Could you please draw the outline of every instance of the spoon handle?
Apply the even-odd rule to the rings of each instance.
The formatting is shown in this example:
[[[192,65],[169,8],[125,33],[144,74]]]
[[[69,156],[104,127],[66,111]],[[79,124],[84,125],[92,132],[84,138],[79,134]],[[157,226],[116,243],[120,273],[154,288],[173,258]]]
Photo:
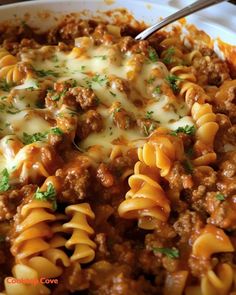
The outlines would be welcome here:
[[[135,40],[144,40],[154,33],[155,32],[167,25],[181,18],[189,15],[193,13],[213,5],[226,1],[227,0],[199,0],[189,5],[173,14],[167,17],[160,22],[148,28],[136,36]]]

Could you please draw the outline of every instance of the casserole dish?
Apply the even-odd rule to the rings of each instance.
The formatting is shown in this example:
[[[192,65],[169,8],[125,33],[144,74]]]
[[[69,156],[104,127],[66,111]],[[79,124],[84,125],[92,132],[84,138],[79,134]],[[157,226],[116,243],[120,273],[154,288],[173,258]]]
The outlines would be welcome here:
[[[226,2],[188,18],[189,24],[183,19],[145,41],[137,42],[133,38],[142,28],[171,13],[188,1],[123,1],[119,0],[91,1],[39,0],[0,7],[0,174],[0,215],[1,255],[7,258],[1,260],[1,294],[16,295],[62,294],[127,295],[163,294],[168,295],[214,295],[234,295],[236,291],[235,276],[236,218],[235,191],[236,173],[236,57],[235,21],[236,7]]]

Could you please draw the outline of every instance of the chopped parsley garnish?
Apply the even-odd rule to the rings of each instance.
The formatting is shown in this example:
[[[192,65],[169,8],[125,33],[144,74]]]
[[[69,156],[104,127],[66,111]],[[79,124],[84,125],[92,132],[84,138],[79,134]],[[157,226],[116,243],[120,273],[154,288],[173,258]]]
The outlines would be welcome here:
[[[80,71],[84,71],[86,68],[86,66],[81,66]]]
[[[93,57],[97,58],[101,58],[102,60],[106,60],[107,58],[107,56],[105,55],[98,55]]]
[[[166,77],[166,79],[172,89],[175,94],[179,92],[179,89],[180,91],[178,84],[177,86],[177,81],[181,80],[180,78],[174,75],[170,75]]]
[[[152,115],[154,112],[155,111],[147,111],[145,117],[147,119],[151,119]]]
[[[154,252],[158,253],[158,252],[163,254],[172,259],[180,258],[179,257],[179,250],[175,248],[160,248],[154,247],[153,250]]]
[[[46,133],[42,133],[38,132],[31,135],[26,133],[25,131],[23,134],[23,143],[26,145],[31,144],[31,143],[44,140],[47,136],[47,131]]]
[[[196,131],[196,130],[195,126],[194,126],[187,125],[183,127],[179,127],[175,130],[171,132],[171,135],[176,136],[177,136],[178,133],[184,133],[188,135],[194,135]]]
[[[97,74],[92,78],[92,82],[98,83],[98,84],[102,86],[103,82],[107,81],[107,77],[106,76],[102,76],[98,74]]]
[[[36,74],[40,77],[50,76],[59,77],[59,74],[58,73],[53,71],[49,69],[50,70],[45,70],[41,69],[43,70],[35,70]]]
[[[10,189],[9,180],[9,174],[7,169],[5,169],[7,168],[3,169],[1,173],[0,188],[0,192],[4,192]]]
[[[118,107],[114,109],[112,113],[113,118],[115,114],[121,111],[121,107]]]
[[[83,78],[84,82],[85,80],[86,86],[84,86],[91,89],[92,87],[92,81],[88,80],[87,78]]]
[[[78,85],[76,80],[74,79],[72,79],[71,83],[72,81],[71,86],[72,87],[76,87]]]
[[[108,92],[114,97],[116,97],[116,94],[111,91]]]
[[[163,60],[164,63],[166,64],[170,64],[172,61],[172,56],[173,56],[175,52],[175,48],[173,47],[169,47],[171,48],[168,48],[166,52],[166,56]]]
[[[187,158],[183,163],[184,168],[186,172],[186,173],[191,174],[192,174],[193,170],[193,167],[191,163]]]
[[[57,127],[53,127],[50,132],[52,133],[50,134],[59,135],[63,135],[63,131],[59,128]]]
[[[7,83],[6,80],[0,80],[0,89],[6,92],[9,92],[12,86],[13,88],[14,84]]]
[[[154,131],[156,129],[156,125],[153,123],[152,122],[148,128],[146,125],[143,125],[144,134],[147,136],[149,136],[153,130]]]
[[[220,201],[224,201],[226,197],[226,196],[220,193],[217,193],[216,195],[216,199]]]
[[[158,61],[158,56],[155,50],[156,49],[151,48],[150,46],[148,50],[149,59],[154,63]]]
[[[160,86],[158,86],[154,88],[153,93],[156,94],[161,94],[161,90]]]
[[[155,80],[156,79],[152,77],[147,80],[147,84],[152,84]]]
[[[36,200],[45,201],[50,201],[52,202],[53,210],[55,211],[57,209],[56,196],[56,191],[52,183],[49,183],[47,187],[47,190],[43,192],[40,191],[39,188],[37,190],[34,196],[34,197]]]
[[[61,97],[65,96],[65,95],[67,91],[67,89],[64,89],[61,93],[57,93],[52,96],[51,95],[51,99],[54,101],[56,101],[60,100]],[[51,92],[51,90],[48,90],[48,92]]]

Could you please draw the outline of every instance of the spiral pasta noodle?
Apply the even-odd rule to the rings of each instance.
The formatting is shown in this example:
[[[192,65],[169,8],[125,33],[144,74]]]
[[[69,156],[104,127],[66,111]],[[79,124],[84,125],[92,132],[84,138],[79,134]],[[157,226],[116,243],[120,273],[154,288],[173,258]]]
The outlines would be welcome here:
[[[216,227],[212,225],[207,225],[202,231],[199,237],[194,241],[192,251],[192,255],[200,259],[208,259],[210,258],[212,254],[220,252],[233,252],[234,248],[229,238],[224,232],[223,230]]]
[[[181,64],[183,59],[184,59],[184,55],[182,51],[182,44],[178,38],[172,37],[171,37],[164,39],[160,44],[160,45],[163,49],[160,56],[163,61],[167,64],[176,65]]]
[[[159,172],[152,168],[147,166],[143,163],[139,161],[135,164],[134,171],[134,175],[130,176],[128,181],[130,189],[126,194],[125,199],[119,206],[118,211],[119,215],[123,218],[130,219],[139,219],[139,227],[146,229],[151,229],[155,228],[155,221],[167,221],[170,211],[170,207],[169,202],[165,193],[159,183]]]
[[[198,103],[194,103],[191,110],[192,116],[196,124],[197,128],[196,135],[195,133],[196,138],[196,142],[194,146],[195,151],[198,156],[194,159],[193,163],[198,166],[205,165],[212,163],[216,160],[216,154],[213,150],[214,140],[216,134],[219,128],[218,124],[216,122],[216,115],[213,113],[211,104],[204,104],[202,105]]]
[[[179,92],[180,96],[184,98],[187,105],[191,108],[194,102],[198,102],[202,104],[208,99],[208,97],[202,87],[195,83],[198,82],[192,66],[180,66],[179,65],[172,68],[171,67],[170,73],[178,78],[177,84],[180,90]]]
[[[94,219],[95,216],[88,203],[84,203],[80,204],[67,206],[65,211],[67,216],[72,216],[71,220],[63,225],[63,228],[67,230],[72,232],[70,239],[66,241],[65,247],[68,249],[74,249],[73,255],[70,257],[71,261],[76,261],[80,263],[88,263],[92,261],[95,256],[95,252],[96,244],[91,240],[89,236],[95,232],[89,224],[88,225],[87,219]]]
[[[7,278],[6,278],[4,283],[5,285],[5,292],[0,294],[11,295],[29,295],[27,294],[34,295],[47,295],[51,293],[49,289],[45,286],[44,285],[39,283],[40,279],[40,278],[36,270],[26,265],[21,264],[17,264],[12,268],[13,277]],[[20,283],[11,283],[11,280],[16,280],[14,279],[27,281],[29,282],[28,284]]]
[[[186,288],[185,295],[190,295],[194,294],[201,295],[213,295],[217,294],[222,295],[228,295],[232,287],[233,283],[233,277],[234,273],[233,269],[229,264],[225,263],[220,263],[216,266],[215,270],[209,270],[206,274],[205,273],[201,279],[200,285],[196,286],[190,286]]]
[[[51,228],[49,224],[59,220],[64,220],[64,216],[63,217],[54,214],[53,202],[43,200],[38,200],[34,198],[28,203],[23,205],[18,216],[20,222],[16,226],[16,237],[14,237],[11,252],[15,258],[16,264],[13,268],[13,274],[15,278],[19,278],[20,275],[18,270],[23,269],[26,273],[24,279],[30,277],[35,279],[43,277],[50,278],[54,278],[60,276],[63,271],[63,267],[68,267],[70,263],[69,259],[63,250],[57,248],[64,246],[65,242],[63,239],[59,239],[57,232],[64,230],[55,223]],[[53,185],[55,191],[59,191],[60,185],[56,177],[51,176],[47,178],[43,185],[41,186],[40,191],[45,191],[49,184]],[[35,294],[50,294],[43,285],[39,284],[39,291],[35,290]],[[11,285],[6,281],[5,284],[7,294],[13,294]],[[24,284],[16,285],[24,291],[28,286]],[[24,293],[28,295],[32,293]]]
[[[22,81],[25,76],[24,73],[21,72],[18,67],[18,62],[16,57],[12,55],[4,48],[0,48],[0,77],[1,79],[5,79],[8,84],[12,83],[16,83],[18,84]]]
[[[138,149],[138,156],[140,161],[151,167],[156,167],[160,169],[160,173],[162,177],[166,176],[169,172],[174,161],[177,160],[181,160],[183,156],[183,147],[182,142],[172,136],[168,135],[166,131],[159,128],[150,138],[146,144]]]

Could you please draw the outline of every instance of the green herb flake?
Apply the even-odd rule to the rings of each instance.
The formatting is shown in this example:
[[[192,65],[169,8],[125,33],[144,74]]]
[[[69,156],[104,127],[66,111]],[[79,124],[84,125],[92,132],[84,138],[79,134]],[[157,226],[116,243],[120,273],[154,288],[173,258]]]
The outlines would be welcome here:
[[[116,113],[121,112],[122,107],[121,109],[121,107],[118,107],[114,109],[112,115],[114,116]]]
[[[166,77],[166,80],[169,84],[175,94],[177,94],[178,93],[180,89],[178,85],[177,86],[177,81],[178,81],[182,80],[178,77],[174,75],[170,75]]]
[[[33,143],[33,142],[42,141],[47,137],[47,132],[43,133],[38,132],[31,135],[26,133],[25,131],[23,134],[23,139],[22,139],[24,144],[27,145]]]
[[[154,63],[158,61],[158,56],[155,50],[156,49],[151,48],[150,46],[148,50],[149,59]]]
[[[107,56],[105,55],[96,55],[98,56],[94,56],[94,58],[101,58],[102,60],[106,60],[107,58]]]
[[[92,82],[98,83],[98,84],[102,86],[104,82],[108,81],[107,80],[107,77],[106,76],[102,76],[98,74],[97,74],[92,78]]]
[[[66,95],[67,89],[64,89],[61,93],[57,93],[51,96],[51,99],[54,101],[58,101],[59,100]]]
[[[7,83],[6,80],[0,80],[0,89],[6,92],[9,92],[14,85],[14,84],[11,83]]]
[[[154,253],[161,253],[172,259],[174,259],[179,258],[180,254],[179,256],[179,250],[175,248],[160,248],[154,247],[153,250]]]
[[[158,86],[154,88],[153,93],[156,94],[161,94],[161,88],[162,87]]]
[[[216,199],[220,201],[224,201],[226,198],[226,196],[220,193],[217,193],[216,195]]]
[[[156,129],[156,125],[153,123],[152,122],[148,128],[146,125],[143,125],[144,134],[147,136],[148,136]]]
[[[81,72],[85,70],[86,68],[86,66],[82,65],[84,66],[81,66],[80,70]]]
[[[178,133],[184,133],[188,135],[194,135],[196,131],[196,130],[195,126],[185,125],[187,126],[182,127],[178,127],[177,129],[172,131],[171,134],[171,135],[176,136],[177,136]]]
[[[53,127],[50,132],[51,134],[58,135],[63,135],[64,134],[62,130],[61,129],[57,127]]]
[[[145,117],[147,119],[151,119],[152,115],[153,115],[154,111],[147,111]]]
[[[116,97],[116,94],[111,91],[108,92],[114,97]]]
[[[34,197],[36,200],[45,201],[51,201],[53,206],[53,208],[54,212],[57,208],[56,197],[56,191],[52,183],[49,183],[47,187],[47,190],[43,192],[40,191],[39,188],[37,190],[34,196]]]
[[[0,192],[4,192],[10,189],[9,180],[9,174],[7,169],[5,169],[7,168],[3,169],[1,173],[0,188]]]
[[[43,70],[35,70],[36,74],[40,77],[44,77],[49,76],[59,77],[59,74],[58,73],[53,71],[49,69],[50,70],[45,70],[41,69]]]
[[[156,79],[152,77],[147,80],[147,84],[152,84],[155,80]]]
[[[164,63],[166,64],[170,64],[172,61],[172,57],[175,53],[175,48],[173,47],[169,47],[171,48],[168,48],[166,52],[166,56],[163,60]]]
[[[191,174],[193,173],[193,166],[191,162],[187,159],[183,162],[183,164],[184,168],[186,172],[186,173]]]

